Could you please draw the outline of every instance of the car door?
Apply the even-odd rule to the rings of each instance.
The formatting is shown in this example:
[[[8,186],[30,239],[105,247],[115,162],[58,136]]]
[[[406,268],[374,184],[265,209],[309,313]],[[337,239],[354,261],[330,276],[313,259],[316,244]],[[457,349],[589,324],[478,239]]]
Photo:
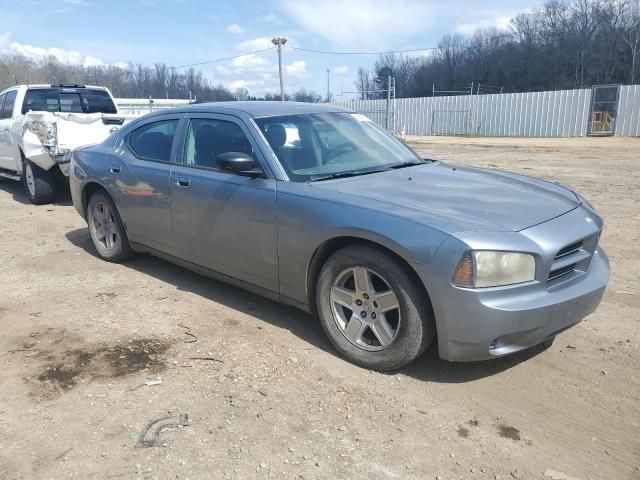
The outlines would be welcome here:
[[[17,149],[14,144],[10,130],[12,124],[13,108],[17,93],[15,89],[0,95],[0,168],[12,170],[16,169],[16,158]]]
[[[166,253],[175,254],[175,249],[171,219],[170,190],[170,180],[175,154],[176,141],[182,114],[154,116],[136,125],[134,129],[127,133],[113,154],[107,155],[105,166],[114,198],[125,224],[130,241],[141,244]]]
[[[172,172],[171,185],[173,232],[179,256],[191,262],[259,287],[277,292],[276,181],[265,173],[258,178],[223,171],[217,167],[216,156],[224,152],[237,151],[252,155],[264,173],[266,165],[254,139],[242,121],[232,116],[220,115],[191,115],[185,121],[184,133],[181,137],[177,163]]]

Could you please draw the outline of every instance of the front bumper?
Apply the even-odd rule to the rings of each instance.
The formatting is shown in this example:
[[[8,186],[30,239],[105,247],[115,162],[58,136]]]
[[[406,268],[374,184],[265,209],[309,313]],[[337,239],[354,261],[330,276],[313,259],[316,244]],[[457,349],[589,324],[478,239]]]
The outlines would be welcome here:
[[[598,247],[593,253],[591,262],[587,270],[581,275],[556,285],[551,285],[542,279],[518,286],[477,289],[465,289],[452,286],[449,280],[453,267],[435,264],[414,266],[430,294],[437,327],[439,353],[441,358],[450,361],[473,361],[489,359],[513,353],[539,344],[576,324],[596,309],[602,298],[610,275],[609,262],[604,251]],[[592,234],[596,227],[585,223],[581,210],[514,235],[518,235],[526,242],[534,240],[536,244],[552,243],[565,244],[581,228],[580,235]],[[453,257],[460,258],[461,251],[457,251]]]
[[[69,178],[70,167],[70,163],[68,162],[57,162],[58,167],[65,177]]]
[[[554,291],[543,291],[505,296],[503,292],[488,292],[482,293],[460,290],[460,299],[447,307],[441,320],[448,324],[447,335],[443,338],[438,329],[440,357],[450,361],[469,361],[484,360],[513,353],[534,346],[551,338],[577,323],[596,309],[601,300],[609,278],[609,262],[603,250],[596,249],[589,271],[573,284]]]
[[[72,201],[75,208],[81,217],[86,221],[86,217],[83,202],[82,193],[84,174],[81,168],[77,164],[75,160],[71,161],[69,171],[69,184]]]
[[[71,150],[67,150],[59,154],[54,157],[56,163],[61,171],[65,177],[69,177],[70,167],[72,152]]]

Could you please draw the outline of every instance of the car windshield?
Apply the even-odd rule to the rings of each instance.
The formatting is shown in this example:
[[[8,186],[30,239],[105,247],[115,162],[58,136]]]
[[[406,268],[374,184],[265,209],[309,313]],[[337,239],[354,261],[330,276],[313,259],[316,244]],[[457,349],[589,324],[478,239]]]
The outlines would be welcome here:
[[[304,182],[384,171],[389,169],[425,163],[420,157],[407,146],[363,115],[352,113],[330,113],[299,114],[255,119],[257,124],[292,181]]]
[[[117,110],[112,98],[106,90],[85,88],[37,88],[26,91],[22,109],[23,114],[32,111],[67,112],[76,113],[99,113],[116,114]]]

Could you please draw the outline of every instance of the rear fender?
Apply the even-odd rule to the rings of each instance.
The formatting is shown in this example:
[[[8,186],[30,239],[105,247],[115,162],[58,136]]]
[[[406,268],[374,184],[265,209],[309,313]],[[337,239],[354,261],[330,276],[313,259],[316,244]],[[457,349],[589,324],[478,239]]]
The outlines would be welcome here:
[[[57,165],[58,161],[64,157],[68,162],[69,153],[81,147],[100,143],[109,136],[116,127],[109,122],[105,122],[101,113],[86,114],[82,113],[52,112],[29,112],[23,115],[15,133],[20,139],[20,146],[26,158],[44,170],[49,170]]]
[[[27,159],[44,170],[49,170],[56,165],[55,158],[51,153],[55,151],[57,146],[57,135],[48,141],[29,128],[29,124],[41,122],[43,123],[56,125],[56,116],[49,112],[29,112],[22,116],[20,123],[16,121],[16,127],[17,131],[13,132],[19,137],[19,145],[22,155],[20,161]]]

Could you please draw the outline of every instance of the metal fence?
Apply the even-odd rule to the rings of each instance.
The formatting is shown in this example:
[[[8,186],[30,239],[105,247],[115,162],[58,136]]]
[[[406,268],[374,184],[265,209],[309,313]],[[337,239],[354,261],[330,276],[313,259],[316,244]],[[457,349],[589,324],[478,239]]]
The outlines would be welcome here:
[[[614,134],[617,136],[640,136],[640,85],[633,85],[631,86],[625,86],[621,87],[619,98],[617,119]]]
[[[156,99],[146,98],[142,99],[134,98],[114,98],[116,104],[120,113],[124,115],[137,116],[143,115],[151,112],[188,105],[192,102],[188,100],[180,99]]]
[[[504,136],[560,137],[583,136],[590,134],[592,88],[555,91],[438,97],[408,98],[395,100],[391,106],[394,112],[396,131],[405,130],[408,135],[459,135]],[[640,85],[619,87],[619,101],[617,108],[614,135],[640,136]],[[385,110],[386,100],[357,100],[333,103],[363,113]],[[385,126],[377,117],[371,119]]]

